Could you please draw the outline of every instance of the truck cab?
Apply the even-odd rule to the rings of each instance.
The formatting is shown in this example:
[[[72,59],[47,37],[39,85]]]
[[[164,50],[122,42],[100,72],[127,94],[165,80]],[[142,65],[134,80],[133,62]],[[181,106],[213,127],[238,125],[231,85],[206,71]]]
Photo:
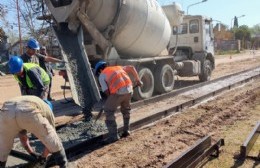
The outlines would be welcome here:
[[[175,48],[174,44],[177,39],[178,42],[177,47],[178,47],[177,51],[180,51],[175,54],[180,54],[181,51],[185,52],[185,48],[190,51],[189,55],[191,55],[194,53],[207,51],[205,52],[210,53],[214,56],[214,38],[212,24],[211,25],[212,20],[209,18],[204,16],[198,15],[193,16],[189,15],[185,15],[183,19],[183,23],[178,27],[173,27],[172,35],[171,37],[170,44],[170,48]]]
[[[214,54],[214,36],[213,32],[212,19],[208,17],[199,15],[184,15],[183,21],[181,25],[177,27],[173,27],[170,42],[168,48],[169,54],[174,55],[174,61],[178,62],[190,60],[194,60],[200,62],[201,69],[197,69],[196,71],[190,72],[185,73],[180,71],[179,76],[186,76],[199,75],[200,81],[205,81],[209,80],[210,74],[203,74],[206,64],[210,64],[208,68],[212,71],[215,67]]]

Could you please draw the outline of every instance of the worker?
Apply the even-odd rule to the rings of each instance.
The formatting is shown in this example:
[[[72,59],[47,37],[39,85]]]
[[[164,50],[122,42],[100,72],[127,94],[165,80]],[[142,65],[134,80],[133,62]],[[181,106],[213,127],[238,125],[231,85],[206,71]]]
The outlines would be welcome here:
[[[47,99],[49,82],[50,80],[48,75],[41,67],[36,64],[32,63],[23,63],[22,59],[18,56],[12,56],[8,62],[10,73],[14,75],[15,79],[17,80],[21,87],[22,95],[34,95],[39,97],[43,99]]]
[[[26,52],[22,55],[21,56],[22,59],[24,63],[32,63],[39,64],[41,67],[40,61],[43,60],[45,62],[61,63],[65,63],[64,61],[47,55],[39,54],[38,51],[40,50],[40,46],[39,42],[35,39],[32,38],[28,40],[26,48]],[[43,66],[42,68],[44,68]]]
[[[37,40],[36,40],[32,38],[28,40],[26,48],[26,52],[25,53],[21,55],[21,59],[22,59],[24,63],[34,63],[39,64],[39,61],[37,57],[35,57],[35,55],[40,48],[40,46]]]
[[[49,76],[50,80],[48,94],[47,98],[49,101],[53,101],[54,100],[51,96],[52,79],[52,77],[55,75],[53,70],[50,64],[50,62],[46,62],[45,59],[47,59],[48,54],[47,53],[46,48],[45,46],[41,46],[40,49],[40,54],[46,56],[44,57],[39,57],[39,63],[40,67],[41,67],[46,71]]]
[[[37,64],[46,71],[49,76],[50,80],[48,94],[47,99],[51,101],[55,100],[51,98],[51,95],[52,77],[54,73],[53,72],[50,65],[49,64],[50,62],[55,63],[65,63],[65,61],[49,56],[46,51],[46,47],[44,46],[40,47],[39,42],[35,39],[32,38],[28,40],[27,44],[26,51],[21,57],[24,63],[33,63]],[[40,53],[38,53],[38,50],[40,50]]]
[[[130,112],[131,108],[130,106],[131,98],[133,91],[133,85],[131,80],[129,74],[134,78],[135,86],[142,86],[142,82],[141,82],[137,73],[133,66],[107,66],[107,63],[103,61],[99,61],[95,66],[95,74],[98,78],[102,91],[107,95],[107,99],[104,105],[104,109],[106,117],[105,123],[108,129],[108,136],[104,140],[105,143],[111,143],[118,140],[119,136],[117,132],[117,125],[115,119],[115,112],[120,104],[120,109],[123,116],[123,132],[121,137],[126,137],[130,135]]]
[[[0,110],[0,152],[0,168],[4,168],[9,154],[12,148],[15,137],[19,137],[22,144],[26,151],[38,161],[46,161],[46,167],[54,162],[57,165],[63,168],[67,167],[67,160],[64,148],[56,132],[55,128],[55,124],[54,117],[52,111],[52,105],[50,101],[44,99],[44,101],[37,97],[33,96],[20,96],[11,99],[5,102]],[[27,131],[35,135],[45,146],[44,151],[40,154],[35,152],[30,145],[29,140],[27,136]]]

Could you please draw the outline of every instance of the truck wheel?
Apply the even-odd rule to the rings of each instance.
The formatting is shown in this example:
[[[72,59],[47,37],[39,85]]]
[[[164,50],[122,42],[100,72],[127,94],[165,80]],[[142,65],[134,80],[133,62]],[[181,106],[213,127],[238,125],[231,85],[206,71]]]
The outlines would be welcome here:
[[[143,83],[143,85],[142,87],[138,87],[134,89],[133,98],[135,100],[140,100],[152,97],[152,96],[154,89],[154,78],[152,73],[150,69],[143,67],[145,68],[140,68],[139,75],[140,78]]]
[[[211,77],[212,71],[212,65],[210,61],[206,59],[204,62],[204,65],[203,63],[201,74],[199,76],[199,80],[202,82],[209,81]]]
[[[155,76],[155,82],[156,80],[155,87],[155,91],[157,91],[159,93],[164,93],[172,91],[174,87],[174,72],[170,65],[166,64],[167,65],[160,66],[156,69]]]

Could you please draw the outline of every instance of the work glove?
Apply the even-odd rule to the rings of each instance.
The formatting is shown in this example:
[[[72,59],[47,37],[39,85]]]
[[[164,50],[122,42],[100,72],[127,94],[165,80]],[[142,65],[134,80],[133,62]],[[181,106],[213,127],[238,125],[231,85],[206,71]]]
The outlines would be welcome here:
[[[43,157],[42,156],[41,154],[36,152],[33,152],[29,154],[34,158],[36,158],[34,159],[38,162],[42,162],[41,163],[46,161],[47,160]]]
[[[143,86],[143,82],[141,81],[137,81],[136,84],[136,86],[142,87]]]
[[[37,160],[41,157],[41,154],[36,152],[33,152],[29,154]]]

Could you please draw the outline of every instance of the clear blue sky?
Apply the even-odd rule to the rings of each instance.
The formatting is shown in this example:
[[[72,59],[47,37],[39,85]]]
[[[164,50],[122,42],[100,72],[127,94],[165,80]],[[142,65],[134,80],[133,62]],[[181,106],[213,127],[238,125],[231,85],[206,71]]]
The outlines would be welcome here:
[[[210,17],[214,20],[218,20],[225,24],[230,28],[232,18],[235,16],[239,17],[237,16],[245,15],[245,17],[238,18],[238,22],[239,26],[242,25],[246,25],[250,27],[252,27],[257,24],[260,24],[260,0],[207,0],[206,2],[202,3],[192,6],[189,7],[189,14],[194,15],[205,15]],[[192,4],[203,1],[201,0],[158,0],[158,1],[161,5],[165,5],[170,4],[173,2],[178,2],[181,6],[186,15],[187,10],[187,7]],[[216,24],[217,22],[213,23]]]
[[[245,17],[238,18],[238,24],[241,25],[246,25],[250,27],[252,27],[257,24],[260,24],[260,0],[207,0],[206,2],[202,3],[189,7],[189,14],[194,15],[205,15],[210,17],[214,20],[218,20],[230,27],[232,18],[235,16],[239,17],[237,16],[245,15]],[[187,7],[192,4],[203,1],[201,0],[158,0],[158,2],[162,5],[166,5],[175,2],[179,3],[182,7],[182,8],[186,15],[187,10]],[[17,22],[17,17],[15,9],[6,8],[10,10],[11,11],[9,11],[8,20],[14,23]],[[0,4],[1,3],[6,5],[10,5],[10,0],[1,0]],[[1,27],[1,23],[0,21],[0,25]],[[213,23],[216,24],[217,22]]]

